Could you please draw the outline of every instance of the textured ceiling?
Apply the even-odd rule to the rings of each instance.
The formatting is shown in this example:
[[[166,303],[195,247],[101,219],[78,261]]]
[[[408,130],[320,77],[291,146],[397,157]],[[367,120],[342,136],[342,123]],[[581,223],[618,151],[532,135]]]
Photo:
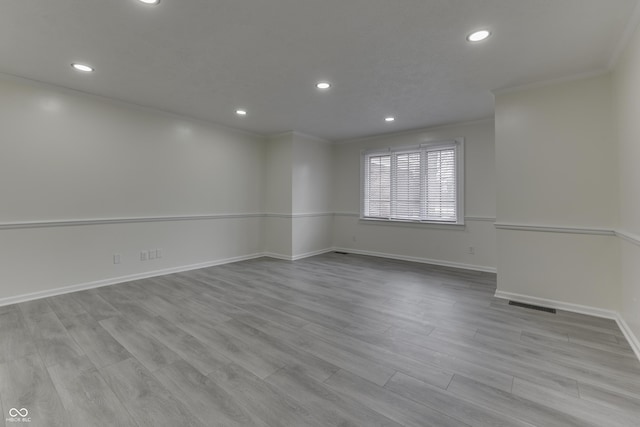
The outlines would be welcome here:
[[[489,117],[493,114],[492,90],[605,69],[629,24],[638,0],[199,0],[164,0],[153,8],[134,0],[2,0],[0,7],[0,72],[6,73],[152,107],[267,135],[293,130],[335,140]],[[486,42],[471,45],[464,37],[476,28],[489,28],[493,34]],[[92,75],[81,75],[70,68],[73,61],[89,63],[97,69]],[[318,92],[314,83],[325,78],[334,85],[328,92]],[[245,107],[250,113],[242,119],[234,113],[237,107]],[[391,124],[383,122],[388,114],[398,118]]]

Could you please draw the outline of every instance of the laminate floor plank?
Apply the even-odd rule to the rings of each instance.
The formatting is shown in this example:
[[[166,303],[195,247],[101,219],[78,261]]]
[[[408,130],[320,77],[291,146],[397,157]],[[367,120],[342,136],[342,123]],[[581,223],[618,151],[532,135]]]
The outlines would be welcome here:
[[[202,341],[170,322],[159,317],[155,322],[141,321],[136,325],[146,333],[161,342],[198,370],[204,375],[208,374],[221,365],[227,364],[231,361],[219,351],[207,345]]]
[[[260,303],[270,307],[307,320],[313,322],[330,327],[344,328],[353,324],[370,324],[372,328],[379,328],[383,327],[385,329],[390,327],[382,322],[369,319],[365,319],[358,315],[349,313],[341,309],[324,305],[314,302],[302,297],[295,299],[290,296],[290,292],[279,291],[279,296],[274,296],[275,294],[272,287],[272,291],[261,289],[255,292],[260,296]]]
[[[10,306],[8,307],[17,307],[21,311],[25,318],[37,318],[38,316],[52,312],[52,310],[46,299],[37,299]]]
[[[14,312],[20,311],[20,305],[18,304],[10,304],[12,305],[8,305],[0,306],[0,315],[11,313],[16,313]],[[41,301],[39,300],[34,300],[37,301]]]
[[[293,262],[261,258],[144,279],[0,307],[0,411],[27,408],[33,425],[167,427],[178,425],[248,427],[462,426],[493,427],[640,426],[640,364],[615,321],[558,310],[556,315],[509,305],[508,301],[495,298],[496,274],[350,254],[329,253]]]
[[[285,362],[267,353],[263,353],[259,347],[248,344],[235,337],[232,333],[216,328],[215,324],[195,323],[182,323],[178,326],[188,333],[194,336],[226,357],[231,360],[242,366],[260,378],[264,378],[286,365]]]
[[[235,363],[231,363],[207,375],[210,379],[224,389],[253,418],[257,419],[271,427],[304,427],[308,426],[323,427],[322,423],[297,402]]]
[[[335,347],[351,353],[363,359],[372,361],[395,371],[400,371],[417,376],[424,381],[442,388],[446,388],[454,374],[442,368],[438,364],[423,363],[415,359],[409,358],[400,353],[395,353],[382,347],[375,346],[363,341],[349,337],[339,332],[324,328],[318,325],[307,325],[303,329],[310,332],[320,339],[329,343]],[[507,381],[510,389],[511,378],[508,378]]]
[[[125,287],[119,285],[112,288],[108,286],[97,289],[98,294],[117,310],[119,314],[118,318],[125,318],[134,324],[142,320],[148,320],[156,318],[156,315],[150,312],[143,306],[143,302],[148,298],[148,294],[143,297],[136,297],[134,292],[127,292]]]
[[[607,390],[603,388],[587,384],[578,384],[579,391],[579,395],[582,399],[593,402],[616,409],[618,409],[632,413],[640,414],[640,395],[633,395],[620,393]]]
[[[521,342],[538,347],[543,346],[551,353],[569,357],[577,357],[584,361],[588,361],[598,366],[609,366],[615,369],[620,369],[626,372],[640,374],[640,368],[638,364],[638,359],[632,354],[619,354],[615,352],[592,348],[580,345],[573,342],[558,342],[558,341],[527,332],[521,333]]]
[[[45,299],[60,321],[64,324],[67,317],[83,314],[87,314],[87,312],[81,303],[76,300],[72,294],[65,294],[51,297]]]
[[[34,426],[69,427],[71,415],[66,411],[53,384],[46,368],[41,359],[38,355],[32,354],[19,359],[11,360],[0,364],[0,395],[4,410],[9,411],[12,407],[18,410],[27,409],[27,415],[31,420],[27,425]],[[6,426],[19,424],[8,421]],[[8,412],[5,412],[5,416],[9,416]]]
[[[106,319],[112,317],[118,316],[120,313],[110,304],[96,292],[93,290],[71,294],[72,298],[81,304],[87,313],[95,319],[100,320]]]
[[[381,359],[385,355],[390,356],[386,359],[390,361],[396,369],[417,377],[430,384],[446,388],[454,373],[462,374],[481,382],[506,391],[510,391],[513,379],[513,375],[507,375],[495,369],[489,369],[456,357],[418,346],[408,341],[391,339],[387,336],[355,333],[350,333],[346,331],[331,331],[315,325],[307,325],[303,329],[322,335],[331,337],[346,345],[354,347],[354,343],[360,342],[362,347],[368,351],[375,359]],[[418,366],[408,358],[420,364]],[[432,377],[427,376],[430,372]]]
[[[180,359],[178,355],[165,345],[153,337],[145,333],[137,328],[124,318],[110,318],[99,322],[101,326],[144,366],[151,371],[153,371],[164,365],[168,364]]]
[[[512,372],[513,376],[518,376],[547,387],[571,395],[578,396],[577,387],[579,379],[589,379],[597,382],[602,374],[589,373],[583,369],[568,368],[565,364],[563,368],[556,362],[549,359],[533,357],[507,345],[499,347],[473,341],[462,346],[448,342],[445,346],[455,346],[462,356],[470,350],[477,349],[473,354],[477,363],[494,365],[499,364],[504,366],[503,370]],[[630,383],[624,384],[616,381],[616,385],[621,385],[623,390],[629,387],[634,390],[634,385]]]
[[[584,420],[564,411],[557,411],[523,397],[501,391],[460,376],[454,376],[448,390],[455,395],[508,417],[514,417],[519,420],[535,425],[561,427],[588,427],[603,426],[596,423],[588,423]]]
[[[211,427],[218,426],[233,427],[258,426],[267,427],[267,424],[247,411],[237,402],[235,397],[230,394],[214,381],[208,378],[185,361],[177,361],[159,369],[154,374],[167,389],[174,390],[174,395],[204,424]]]
[[[535,355],[509,342],[491,339],[447,339],[446,337],[434,338],[433,333],[417,343],[431,349],[453,355],[490,368],[501,369],[506,372],[511,372],[515,376],[527,375],[526,379],[547,386],[552,389],[563,390],[569,394],[576,394],[577,381],[593,384],[603,383],[616,390],[634,393],[640,392],[640,382],[636,381],[634,376],[628,377],[612,376],[607,373],[583,367],[578,361],[546,356],[541,353]]]
[[[244,309],[248,313],[255,314],[265,320],[284,325],[290,325],[296,327],[300,327],[309,323],[309,321],[304,319],[273,308],[262,305],[258,303],[238,303],[238,306]]]
[[[602,342],[580,338],[573,336],[569,336],[568,342],[587,347],[627,356],[635,357],[635,353],[625,338],[617,338],[617,345],[610,342]]]
[[[339,394],[320,382],[313,379],[296,367],[287,367],[269,376],[266,381],[301,404],[304,408],[321,421],[324,426],[349,427],[363,426],[380,427],[402,427],[400,424],[384,416],[372,409],[364,405],[357,400],[347,396]]]
[[[607,376],[621,379],[634,378],[640,376],[640,364],[630,358],[625,358],[621,361],[619,356],[613,355],[609,357],[602,357],[597,349],[590,352],[582,350],[575,352],[575,355],[565,352],[524,343],[518,343],[506,342],[502,340],[480,334],[476,334],[476,345],[486,343],[489,347],[493,346],[497,349],[501,349],[508,348],[534,360],[551,361],[555,362],[561,366],[569,367],[579,372],[589,373],[592,372],[603,377]]]
[[[15,310],[0,314],[0,362],[8,361],[21,358],[31,354],[36,353],[37,349],[35,342],[28,328],[23,320],[23,316],[20,311]]]
[[[640,422],[640,414],[635,414],[619,411],[593,401],[590,401],[565,395],[519,378],[514,378],[513,395],[526,399],[557,411],[561,411],[574,416],[583,421],[584,425],[592,424],[596,426],[627,427],[637,427]]]
[[[341,369],[325,382],[330,388],[339,393],[357,400],[370,408],[395,421],[408,427],[441,426],[464,427],[469,425],[448,416],[441,412],[415,402],[348,372]]]
[[[450,392],[432,386],[398,371],[385,386],[385,388],[418,403],[426,405],[439,410],[450,416],[475,427],[534,427],[534,425],[516,419],[490,410],[483,406],[472,403],[461,398]]]
[[[288,344],[259,330],[234,319],[216,327],[222,328],[240,339],[261,349],[261,351],[269,352],[274,358],[281,360],[286,363],[286,367],[291,368],[295,367],[306,375],[319,381],[324,381],[337,371],[339,368],[311,353],[300,350]]]
[[[155,295],[149,298],[142,303],[147,310],[174,323],[185,323],[196,322],[201,318],[205,318],[211,322],[220,323],[230,320],[231,318],[214,310],[207,310],[206,306],[194,303],[190,303],[186,300],[178,299],[171,301]]]
[[[56,315],[52,312],[39,317],[35,324],[35,328],[33,332],[33,339],[45,365],[50,366],[61,363],[68,359],[80,356],[85,353],[82,349],[70,335],[65,327]]]
[[[147,426],[151,427],[164,426],[181,426],[186,425],[196,427],[203,427],[207,425],[201,422],[193,416],[186,406],[180,402],[140,363],[133,358],[99,369],[101,374],[120,401],[126,408],[133,419],[140,427]]]
[[[138,423],[129,414],[112,390],[106,383],[98,371],[94,369],[81,372],[76,371],[76,375],[71,375],[67,369],[57,369],[58,366],[48,367],[49,372],[63,404],[68,414],[73,427],[84,427],[88,426],[97,427],[138,427]]]
[[[97,320],[88,314],[82,314],[67,318],[67,330],[72,337],[96,367],[101,367],[111,365],[132,357],[128,350],[119,342],[106,330],[99,324]]]
[[[298,339],[293,341],[294,345],[314,354],[323,359],[336,366],[354,373],[380,386],[384,385],[388,380],[396,371],[393,367],[379,363],[369,358],[364,357],[351,349],[346,349],[342,346],[337,346],[322,339],[308,338],[300,335]],[[441,381],[446,381],[446,378]]]

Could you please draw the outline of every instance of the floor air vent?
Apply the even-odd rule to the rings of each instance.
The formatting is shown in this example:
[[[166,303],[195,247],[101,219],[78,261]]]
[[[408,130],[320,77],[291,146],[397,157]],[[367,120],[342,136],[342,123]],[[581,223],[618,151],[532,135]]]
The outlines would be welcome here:
[[[513,301],[509,301],[509,305],[511,305],[530,309],[535,310],[547,312],[555,314],[556,313],[556,309],[540,306],[529,304]]]
[[[336,254],[345,255],[349,254],[347,252],[335,251],[334,252]]]

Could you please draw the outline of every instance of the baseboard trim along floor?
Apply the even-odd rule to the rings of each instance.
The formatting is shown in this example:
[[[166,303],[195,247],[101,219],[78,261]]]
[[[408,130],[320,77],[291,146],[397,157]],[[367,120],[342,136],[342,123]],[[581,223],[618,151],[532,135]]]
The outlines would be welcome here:
[[[336,251],[384,258],[398,260],[449,267],[482,272],[494,273],[498,272],[495,267],[491,267],[448,261],[417,257],[370,251],[348,248],[334,247],[331,251]]]
[[[634,352],[640,362],[640,342],[624,319],[618,312],[611,310],[607,310],[594,307],[564,302],[550,299],[542,298],[520,294],[501,291],[496,291],[495,296],[497,298],[516,301],[528,304],[539,305],[566,311],[576,313],[597,317],[615,320]]]
[[[138,273],[110,278],[40,291],[1,298],[0,299],[0,307],[13,304],[44,298],[90,289],[148,278],[193,270],[242,261],[263,257],[265,253],[256,253],[247,255],[221,259],[181,266]]]

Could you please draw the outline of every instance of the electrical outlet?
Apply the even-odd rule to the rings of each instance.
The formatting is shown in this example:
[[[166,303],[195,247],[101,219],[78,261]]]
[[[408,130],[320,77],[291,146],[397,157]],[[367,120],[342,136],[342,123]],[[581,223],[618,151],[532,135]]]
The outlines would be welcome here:
[[[162,249],[156,249],[156,258],[160,259],[161,257],[162,259]]]
[[[148,257],[148,252],[146,251],[141,251],[140,254],[140,261],[147,261]]]
[[[120,264],[121,260],[120,254],[114,254],[113,257],[113,264]]]
[[[156,258],[156,250],[150,250],[148,251],[149,257],[148,255],[149,260],[152,260]]]
[[[475,252],[475,250],[473,246],[469,246],[467,250],[467,253],[470,254],[474,254]]]

